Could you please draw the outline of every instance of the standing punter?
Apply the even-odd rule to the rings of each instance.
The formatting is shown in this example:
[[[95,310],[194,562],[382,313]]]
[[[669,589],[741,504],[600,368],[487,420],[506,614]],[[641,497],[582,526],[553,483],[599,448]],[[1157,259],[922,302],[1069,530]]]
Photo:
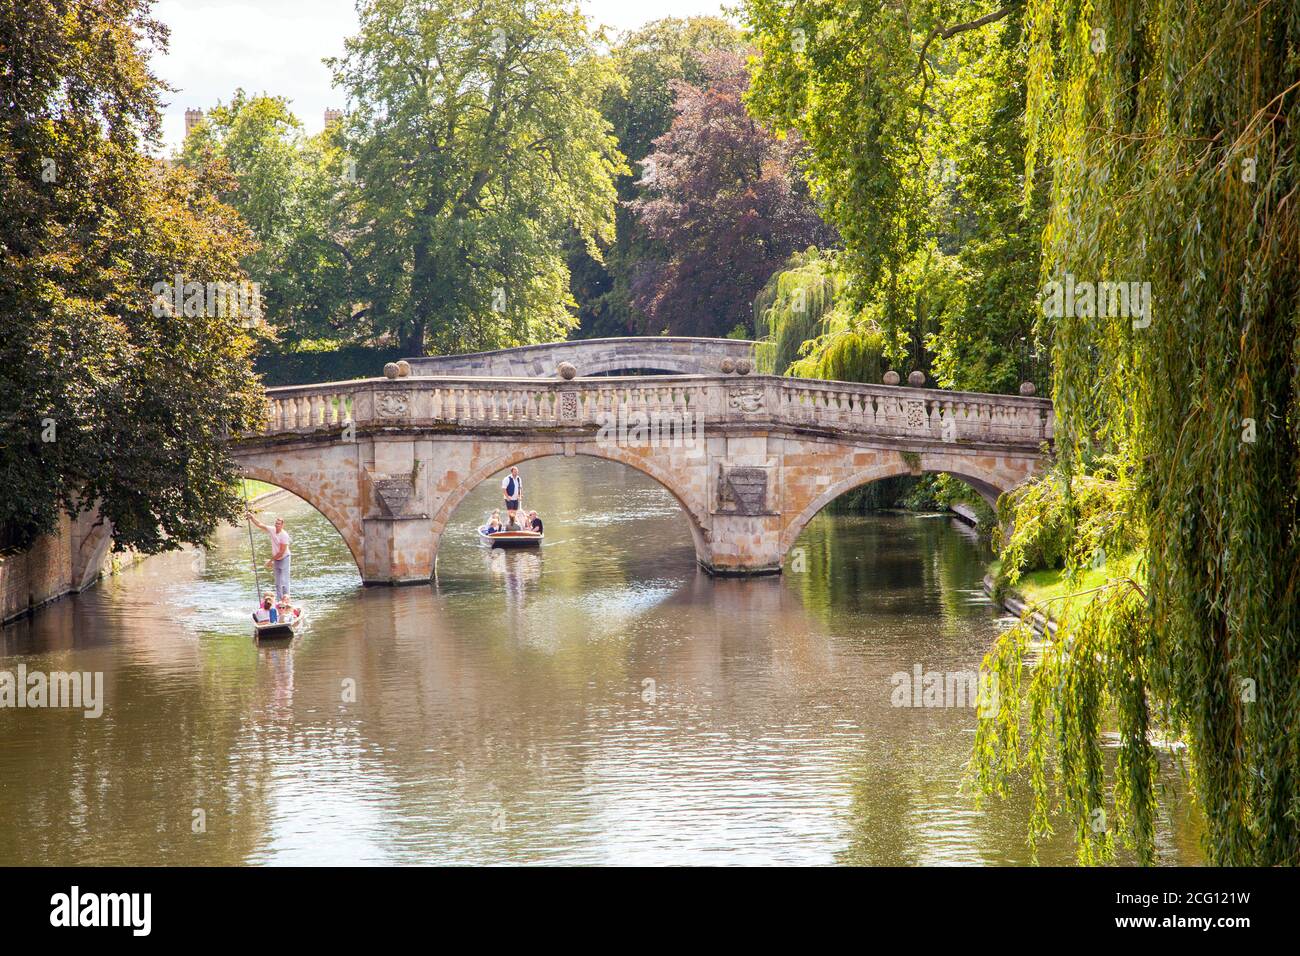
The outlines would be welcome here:
[[[511,467],[509,474],[502,480],[502,487],[504,499],[504,508],[511,515],[520,510],[522,483],[517,467]]]
[[[250,510],[247,514],[252,523],[269,535],[271,539],[273,556],[266,566],[273,569],[275,590],[277,601],[289,594],[290,570],[290,536],[284,529],[284,522],[282,518],[276,517],[273,529],[259,521]]]

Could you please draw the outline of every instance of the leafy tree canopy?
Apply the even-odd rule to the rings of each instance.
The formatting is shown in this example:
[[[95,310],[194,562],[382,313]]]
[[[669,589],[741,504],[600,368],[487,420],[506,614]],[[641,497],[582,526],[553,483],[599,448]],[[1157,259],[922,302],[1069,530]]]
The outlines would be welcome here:
[[[22,549],[56,528],[61,511],[77,512],[96,503],[114,527],[116,545],[152,552],[206,539],[219,523],[237,512],[225,435],[252,427],[261,413],[260,390],[250,369],[245,314],[202,308],[175,310],[176,298],[158,290],[182,282],[240,284],[240,259],[251,251],[251,237],[236,213],[212,195],[228,185],[150,160],[141,149],[158,141],[160,82],[148,71],[147,54],[165,43],[165,29],[148,17],[147,3],[131,0],[105,4],[66,4],[34,0],[0,13],[0,83],[5,105],[0,120],[0,297],[0,522],[6,548]]]
[[[675,80],[701,86],[705,81],[702,55],[717,49],[738,52],[746,48],[739,30],[724,19],[713,17],[665,18],[620,35],[609,56],[620,81],[608,87],[602,107],[630,167],[616,181],[620,202],[616,210],[616,235],[602,262],[592,258],[581,241],[573,241],[570,258],[574,293],[579,303],[582,336],[628,335],[644,331],[647,319],[631,302],[631,280],[639,262],[662,254],[651,239],[635,227],[633,215],[627,204],[644,189],[642,161],[653,149],[654,141],[668,131],[674,117]]]
[[[594,259],[613,237],[614,178],[627,169],[600,106],[606,91],[617,79],[580,12],[560,0],[377,0],[362,7],[360,33],[347,41],[345,56],[329,62],[351,102],[342,139],[357,176],[350,204],[359,297],[369,303],[376,327],[398,331],[409,354],[422,354],[427,344],[440,351],[484,349],[559,338],[575,324],[563,241],[572,229]]]
[[[342,195],[347,171],[333,129],[311,138],[303,135],[301,125],[284,98],[264,95],[249,96],[239,89],[229,104],[217,104],[186,138],[179,161],[196,170],[215,163],[231,174],[233,186],[219,197],[237,210],[251,229],[259,245],[244,257],[243,266],[251,278],[259,283],[266,323],[291,342],[316,335],[350,338],[365,330],[358,324],[364,313],[354,314]]]
[[[676,118],[646,160],[645,196],[630,203],[638,225],[662,249],[662,258],[642,261],[632,287],[635,304],[648,315],[652,329],[687,335],[724,335],[738,324],[749,325],[753,298],[774,271],[797,249],[833,240],[833,235],[817,215],[796,170],[799,142],[796,136],[779,141],[747,114],[742,99],[749,80],[742,55],[716,50],[705,57],[706,86],[676,82]]]
[[[870,339],[881,333],[892,364],[929,371],[942,386],[1013,392],[1025,378],[1045,378],[1046,364],[1034,338],[1033,303],[1046,192],[1039,186],[1026,200],[1023,189],[1025,70],[1018,19],[976,3],[870,2],[850,6],[817,0],[747,0],[743,10],[758,50],[747,104],[777,131],[794,130],[808,143],[808,180],[824,217],[838,230],[845,248],[839,257],[845,325]]]
[[[1195,793],[1206,818],[1206,853],[1214,865],[1274,865],[1300,862],[1300,510],[1300,220],[1297,216],[1300,7],[1282,1],[1189,0],[1181,4],[1119,0],[1092,6],[1065,0],[1032,0],[1025,11],[1028,45],[1027,175],[1051,167],[1050,211],[1044,238],[1043,281],[1137,283],[1140,302],[1069,307],[1051,316],[1062,489],[1067,495],[1097,450],[1114,454],[1127,513],[1116,520],[1144,529],[1145,569],[1110,583],[1079,622],[1049,643],[1030,681],[1020,684],[1029,642],[1020,628],[1002,640],[989,661],[1003,675],[1000,719],[980,729],[977,765],[985,788],[996,792],[1014,769],[1027,769],[1038,800],[1034,834],[1042,833],[1054,798],[1071,819],[1084,859],[1106,859],[1120,841],[1153,860],[1159,737],[1184,739]],[[1113,779],[1104,772],[1108,750],[1116,756]],[[1068,554],[1089,551],[1071,541]]]

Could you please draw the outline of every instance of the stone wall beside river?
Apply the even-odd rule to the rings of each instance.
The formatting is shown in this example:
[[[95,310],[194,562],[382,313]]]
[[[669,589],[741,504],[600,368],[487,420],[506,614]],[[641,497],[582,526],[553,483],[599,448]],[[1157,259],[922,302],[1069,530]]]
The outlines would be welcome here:
[[[42,538],[30,549],[22,554],[0,557],[0,623],[7,623],[50,601],[84,589],[94,583],[108,566],[112,556],[96,510],[73,519],[64,515],[56,533]],[[136,556],[129,552],[115,556],[119,565],[132,563]]]

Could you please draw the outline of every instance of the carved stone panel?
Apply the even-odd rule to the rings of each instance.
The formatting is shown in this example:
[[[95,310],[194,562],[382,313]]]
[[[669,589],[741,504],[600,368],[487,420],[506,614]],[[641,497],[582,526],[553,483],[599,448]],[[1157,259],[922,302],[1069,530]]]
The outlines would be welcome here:
[[[748,413],[754,413],[762,410],[764,406],[764,392],[762,388],[757,386],[733,388],[728,390],[728,400],[730,407]]]
[[[563,392],[560,397],[559,419],[563,421],[576,421],[578,418],[578,395],[574,392]]]
[[[728,468],[724,466],[719,474],[718,500],[721,507],[743,515],[754,515],[766,513],[768,471],[761,467],[736,467]]]
[[[376,414],[382,418],[400,418],[405,417],[409,414],[410,400],[409,392],[393,392],[385,391],[378,394],[376,398]]]
[[[906,408],[907,420],[907,426],[912,429],[924,429],[928,428],[928,419],[925,408],[923,403],[918,401],[909,401]]]
[[[414,490],[410,479],[406,477],[399,478],[375,478],[373,482],[376,495],[376,503],[381,512],[386,516],[396,517],[405,513],[410,499]]]

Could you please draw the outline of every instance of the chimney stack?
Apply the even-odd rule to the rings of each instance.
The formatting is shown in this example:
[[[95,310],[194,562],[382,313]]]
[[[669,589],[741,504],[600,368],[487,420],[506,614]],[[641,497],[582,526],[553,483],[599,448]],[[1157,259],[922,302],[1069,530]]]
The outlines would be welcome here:
[[[328,108],[324,112],[324,124],[327,128],[334,122],[342,120],[343,116],[343,111],[338,109]]]
[[[187,137],[196,125],[202,120],[204,115],[202,110],[190,108],[185,111],[185,134]]]

